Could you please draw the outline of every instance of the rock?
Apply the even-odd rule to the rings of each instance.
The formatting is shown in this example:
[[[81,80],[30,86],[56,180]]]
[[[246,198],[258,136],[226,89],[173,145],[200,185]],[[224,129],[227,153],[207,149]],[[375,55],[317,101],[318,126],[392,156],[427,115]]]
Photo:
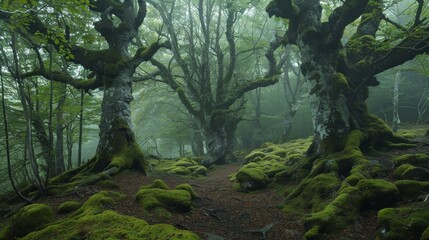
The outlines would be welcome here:
[[[269,180],[266,174],[262,171],[257,168],[243,167],[238,171],[237,175],[236,173],[236,178],[239,183],[241,188],[244,190],[251,190],[260,189],[265,187],[269,184]]]
[[[33,231],[41,228],[50,223],[54,221],[54,213],[51,207],[44,204],[31,204],[19,210],[12,218],[11,224],[9,229],[8,238],[11,239],[22,237]]]
[[[423,209],[411,207],[404,207],[402,208],[387,208],[383,209],[378,212],[378,223],[381,229],[378,234],[377,239],[381,240],[386,239],[429,239],[427,238],[423,238],[425,230],[428,228],[429,222],[429,211]]]

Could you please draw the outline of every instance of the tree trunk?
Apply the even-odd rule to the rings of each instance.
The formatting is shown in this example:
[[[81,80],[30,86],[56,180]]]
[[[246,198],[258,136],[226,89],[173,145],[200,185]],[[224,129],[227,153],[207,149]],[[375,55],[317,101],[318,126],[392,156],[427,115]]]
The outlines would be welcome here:
[[[204,146],[203,139],[201,135],[201,131],[197,126],[193,126],[196,124],[193,124],[192,138],[192,142],[191,146],[192,150],[194,156],[203,156],[204,154]]]
[[[58,101],[58,104],[56,110],[56,136],[55,159],[55,172],[51,173],[51,177],[58,175],[65,171],[64,154],[64,112],[63,108],[66,101],[66,97],[67,87],[65,84],[61,84],[60,89],[60,93],[61,95]]]
[[[399,81],[401,77],[401,73],[399,70],[396,74],[395,83],[394,81],[393,98],[393,106],[392,125],[392,131],[396,133],[398,129],[398,124],[400,123],[399,112]]]
[[[133,99],[132,92],[132,79],[133,69],[124,69],[112,79],[108,79],[110,84],[107,84],[104,93],[101,110],[101,117],[99,126],[100,130],[100,140],[97,149],[96,157],[97,159],[92,169],[97,172],[108,168],[115,167],[121,169],[134,167],[141,169],[145,172],[149,169],[143,158],[143,154],[139,146],[136,141],[133,130],[131,128],[131,118],[130,103]]]

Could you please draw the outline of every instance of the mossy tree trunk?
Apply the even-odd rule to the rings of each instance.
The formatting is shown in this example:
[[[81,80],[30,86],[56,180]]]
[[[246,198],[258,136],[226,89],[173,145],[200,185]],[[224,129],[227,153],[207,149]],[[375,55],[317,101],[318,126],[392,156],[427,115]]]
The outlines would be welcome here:
[[[417,55],[429,51],[427,46],[428,38],[421,33],[428,31],[428,27],[417,21],[410,30],[409,34],[398,43],[390,43],[388,39],[383,39],[385,43],[375,40],[375,36],[379,28],[379,24],[382,19],[383,1],[377,0],[364,1],[350,0],[334,10],[326,22],[321,22],[321,14],[322,8],[319,1],[315,0],[307,1],[285,1],[273,0],[266,9],[270,16],[274,15],[290,20],[287,35],[288,43],[297,45],[300,50],[302,59],[301,70],[310,86],[310,99],[314,128],[314,143],[311,149],[311,153],[317,156],[327,155],[344,149],[346,140],[350,132],[355,129],[359,129],[363,131],[368,144],[396,141],[389,128],[380,120],[375,120],[375,116],[369,114],[365,102],[368,96],[368,88],[379,84],[374,75],[412,59]],[[361,22],[356,32],[346,45],[341,44],[341,40],[345,28],[361,16]]]
[[[120,1],[114,1],[90,0],[89,10],[98,15],[100,20],[93,23],[95,30],[104,38],[108,45],[108,49],[98,50],[92,50],[72,44],[69,36],[58,33],[49,28],[49,24],[44,22],[35,14],[27,15],[29,28],[20,25],[24,38],[32,39],[35,35],[45,37],[49,44],[53,45],[58,53],[70,61],[80,65],[91,72],[89,79],[75,79],[69,74],[59,71],[48,71],[41,62],[40,66],[32,71],[22,74],[23,77],[40,76],[59,82],[66,83],[78,89],[88,90],[102,88],[104,92],[101,109],[100,130],[100,139],[91,170],[97,172],[112,167],[123,168],[138,167],[146,172],[148,166],[143,157],[142,151],[136,141],[131,125],[131,118],[130,103],[133,99],[132,94],[132,78],[136,68],[144,61],[148,61],[160,48],[169,45],[156,42],[149,46],[142,46],[133,55],[129,51],[130,43],[136,36],[146,16],[146,2],[142,0],[134,1],[130,0]],[[10,22],[14,15],[19,13],[0,11],[0,19],[6,22]],[[69,26],[65,25],[65,29],[70,30]]]
[[[383,199],[365,199],[368,181],[371,176],[369,161],[364,158],[363,149],[390,145],[393,143],[407,141],[394,135],[390,128],[380,119],[369,113],[365,102],[368,97],[370,87],[379,85],[375,75],[412,59],[417,55],[429,52],[429,26],[420,19],[423,1],[418,1],[414,22],[410,22],[411,27],[407,28],[395,25],[407,34],[382,38],[377,36],[380,22],[383,18],[383,0],[347,0],[333,11],[326,22],[322,22],[321,17],[322,8],[319,0],[272,0],[266,9],[269,15],[288,19],[287,43],[299,46],[302,60],[301,69],[310,87],[310,99],[314,128],[314,140],[308,151],[310,158],[301,166],[310,172],[296,189],[288,195],[286,199],[290,210],[298,206],[311,209],[313,213],[305,219],[308,230],[305,237],[309,239],[317,239],[321,233],[336,229],[354,221],[357,213],[368,202],[374,201],[378,204],[383,203]],[[341,42],[345,28],[360,17],[360,23],[354,35],[345,45]],[[391,189],[390,185],[378,180],[373,183],[383,191]]]

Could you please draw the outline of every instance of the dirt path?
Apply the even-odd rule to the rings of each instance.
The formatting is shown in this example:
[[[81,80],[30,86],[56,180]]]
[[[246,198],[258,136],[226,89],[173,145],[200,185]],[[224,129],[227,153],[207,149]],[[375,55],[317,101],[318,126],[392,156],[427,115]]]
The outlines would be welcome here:
[[[118,206],[115,210],[124,214],[130,215],[142,218],[151,223],[168,223],[180,228],[188,229],[198,234],[205,239],[229,239],[233,240],[278,239],[302,239],[304,231],[303,224],[299,219],[285,215],[279,206],[283,199],[271,188],[252,193],[243,193],[234,190],[227,176],[233,173],[239,167],[236,165],[226,165],[208,173],[207,177],[203,179],[188,179],[166,174],[146,177],[134,172],[124,172],[114,177],[114,181],[119,184],[121,191],[129,196],[128,205],[122,206]],[[201,199],[196,201],[194,210],[189,213],[173,214],[173,217],[168,219],[159,219],[153,216],[149,216],[141,211],[133,196],[141,185],[151,183],[155,178],[160,178],[166,182],[171,188],[181,183],[190,183]]]

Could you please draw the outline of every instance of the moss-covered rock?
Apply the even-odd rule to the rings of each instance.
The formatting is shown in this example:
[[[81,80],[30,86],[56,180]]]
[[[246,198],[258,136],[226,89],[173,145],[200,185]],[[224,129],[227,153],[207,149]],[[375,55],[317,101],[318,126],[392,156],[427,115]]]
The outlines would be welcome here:
[[[153,212],[156,211],[161,211],[158,209],[163,209],[171,211],[184,211],[182,212],[190,211],[192,207],[192,198],[197,196],[190,185],[185,185],[183,184],[178,186],[178,189],[170,190],[166,187],[165,183],[161,182],[163,181],[158,179],[148,186],[142,186],[136,194],[136,199],[141,205],[145,210]]]
[[[399,190],[402,199],[407,200],[415,199],[423,195],[425,192],[429,192],[429,182],[420,181],[412,180],[400,180],[393,183],[396,185]]]
[[[197,194],[193,189],[191,185],[189,184],[183,183],[185,184],[180,184],[175,187],[176,190],[184,190],[189,192],[193,200],[199,198]]]
[[[41,228],[55,220],[53,210],[48,206],[44,204],[33,204],[26,206],[19,210],[12,218],[11,223],[9,227],[7,227],[7,231],[3,233],[6,238],[4,239],[13,239],[25,236],[26,235],[31,232]]]
[[[164,163],[162,167],[157,170],[174,174],[189,176],[205,176],[207,173],[207,168],[199,164],[196,160],[189,158],[181,158],[174,162],[170,161]],[[165,164],[168,163],[170,164]]]
[[[86,239],[90,240],[109,239],[135,239],[133,240],[144,239],[152,240],[161,239],[200,239],[198,236],[188,231],[178,229],[170,225],[163,224],[157,225],[150,225],[143,220],[129,216],[122,215],[110,210],[107,210],[97,214],[83,214],[51,225],[39,231],[33,232],[21,239],[24,240],[47,240],[70,239]]]
[[[243,167],[237,172],[236,176],[236,180],[239,182],[240,186],[243,190],[252,190],[259,189],[263,188],[268,185],[270,181],[269,180],[266,174],[258,168],[248,167]]]
[[[82,205],[82,203],[75,201],[67,201],[58,206],[57,213],[62,214],[70,213],[75,211],[81,207]]]
[[[154,239],[200,239],[198,236],[188,231],[180,230],[170,225],[161,224],[159,225],[150,225],[143,220],[129,216],[122,215],[112,210],[104,210],[109,206],[117,204],[123,200],[124,195],[114,192],[102,191],[90,197],[76,212],[69,217],[53,223],[40,230],[32,232],[24,237],[23,240],[46,240],[69,239],[86,239],[90,240],[107,239]]]
[[[424,231],[428,228],[429,222],[429,210],[416,207],[404,207],[402,208],[387,208],[383,209],[378,212],[378,223],[381,229],[377,235],[377,239],[424,239],[422,236]]]
[[[395,159],[394,159],[396,167],[397,166],[399,166],[403,164],[410,164],[416,166],[425,168],[429,168],[429,155],[423,153],[419,153],[417,154],[407,154],[400,156]]]
[[[361,207],[364,209],[380,209],[386,207],[392,206],[396,201],[399,197],[399,191],[395,184],[389,182],[381,179],[365,179],[360,181],[357,185],[358,189],[362,192],[362,203]]]

